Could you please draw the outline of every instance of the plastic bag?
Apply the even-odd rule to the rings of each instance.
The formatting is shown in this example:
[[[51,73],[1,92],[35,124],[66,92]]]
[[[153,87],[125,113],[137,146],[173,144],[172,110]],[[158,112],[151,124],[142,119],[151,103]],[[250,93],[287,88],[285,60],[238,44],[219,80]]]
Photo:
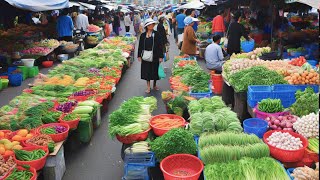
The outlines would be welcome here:
[[[164,69],[161,63],[159,66],[158,73],[158,75],[160,79],[164,79],[166,76],[165,71],[164,73]]]

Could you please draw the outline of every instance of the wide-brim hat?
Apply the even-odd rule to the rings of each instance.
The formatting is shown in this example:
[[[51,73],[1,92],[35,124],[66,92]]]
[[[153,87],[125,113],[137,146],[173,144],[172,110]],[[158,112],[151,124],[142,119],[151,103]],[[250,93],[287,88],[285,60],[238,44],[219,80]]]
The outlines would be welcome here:
[[[156,24],[157,22],[150,18],[149,18],[145,20],[144,27],[146,27],[152,24]]]

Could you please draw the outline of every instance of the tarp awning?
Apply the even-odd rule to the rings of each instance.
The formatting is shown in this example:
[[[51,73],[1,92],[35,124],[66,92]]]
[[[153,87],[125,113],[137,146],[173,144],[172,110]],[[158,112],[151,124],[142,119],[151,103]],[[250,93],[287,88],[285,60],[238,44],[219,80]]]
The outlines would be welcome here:
[[[286,0],[286,3],[292,3],[297,2],[305,4],[317,9],[320,9],[320,1],[318,0]]]
[[[194,0],[196,1],[193,1],[189,3],[183,5],[178,8],[180,9],[203,9],[205,7],[204,3],[203,3],[198,0]]]
[[[35,12],[44,11],[54,10],[68,8],[69,6],[69,0],[4,0],[7,2],[11,5],[17,8],[31,11]]]
[[[115,10],[116,8],[116,7],[109,5],[101,5],[104,7],[110,10],[111,12],[111,10]]]
[[[79,2],[79,4],[91,10],[95,10],[95,7],[97,6],[93,5],[87,3]]]

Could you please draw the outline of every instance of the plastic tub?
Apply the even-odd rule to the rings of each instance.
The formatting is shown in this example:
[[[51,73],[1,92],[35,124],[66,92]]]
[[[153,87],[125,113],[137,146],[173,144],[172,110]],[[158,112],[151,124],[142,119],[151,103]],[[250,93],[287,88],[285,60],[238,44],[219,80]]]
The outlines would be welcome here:
[[[221,74],[214,74],[210,77],[212,78],[212,83],[214,88],[213,91],[216,94],[222,94],[223,81],[222,76]]]
[[[21,73],[16,73],[18,74],[10,74],[8,78],[9,82],[10,85],[13,86],[21,86],[23,78]]]
[[[193,155],[187,154],[175,154],[169,156],[162,160],[160,164],[160,168],[163,173],[164,177],[165,180],[178,180],[182,179],[187,180],[198,180],[202,171],[203,171],[204,166],[200,159]]]
[[[35,67],[28,68],[28,77],[31,78],[32,78],[38,75],[39,74],[39,70],[38,66],[33,66]]]
[[[250,134],[254,134],[260,138],[262,138],[264,134],[267,130],[268,128],[268,124],[265,120],[257,118],[251,118],[247,119],[243,122],[244,132]]]
[[[282,162],[296,162],[302,160],[305,154],[305,151],[308,145],[308,140],[301,135],[293,132],[292,131],[276,130],[273,130],[266,132],[263,137],[264,142],[269,146],[271,156],[278,160]],[[300,138],[301,142],[302,140],[303,147],[297,150],[285,150],[272,146],[267,142],[267,138],[274,132],[287,132],[296,138]]]
[[[43,67],[48,68],[53,66],[53,61],[43,61],[42,64]]]
[[[155,135],[160,136],[164,135],[167,132],[173,128],[169,128],[165,129],[156,127],[153,122],[156,118],[159,118],[165,116],[165,117],[179,119],[179,120],[181,123],[181,127],[184,127],[186,122],[184,118],[180,116],[172,114],[159,114],[161,115],[154,116],[151,118],[149,123],[152,128]]]
[[[22,165],[20,166],[27,165],[28,165],[32,167],[36,170],[38,171],[39,170],[43,168],[46,162],[47,157],[49,153],[49,151],[47,147],[26,147],[24,148],[23,149],[23,150],[30,151],[41,149],[45,151],[46,153],[46,155],[39,159],[30,161],[21,161],[16,159],[16,156],[14,156],[14,160],[16,161],[17,165]]]
[[[246,53],[250,52],[254,50],[255,42],[256,41],[253,40],[249,41],[243,41],[241,42],[241,46],[242,50]]]
[[[29,179],[32,180],[37,180],[37,173],[35,168],[31,167],[30,166],[29,171],[34,175]],[[4,179],[5,179],[10,176],[10,175],[14,169],[14,168],[3,178]],[[26,170],[26,168],[19,166],[15,167],[19,170]]]
[[[23,80],[26,80],[24,79],[28,78],[28,73],[29,69],[28,71],[29,68],[25,66],[18,66],[18,68],[21,72],[23,76]]]
[[[0,79],[2,86],[3,89],[8,87],[9,80],[7,79]]]
[[[258,110],[258,104],[253,110],[254,113],[256,117],[257,118],[265,120],[267,117],[273,116],[275,117],[287,115],[289,114],[289,112],[285,112],[269,113],[263,112]]]
[[[78,119],[67,121],[63,120],[63,118],[68,114],[62,114],[60,118],[59,117],[59,122],[62,123],[68,124],[69,125],[69,129],[76,129],[78,126],[80,119],[80,117],[76,118]]]
[[[65,132],[57,134],[48,134],[52,139],[55,142],[59,142],[63,141],[68,137],[68,133],[70,129],[69,125],[65,123],[50,123],[48,124],[43,125],[39,127],[38,127],[36,131],[38,135],[39,134],[43,134],[41,133],[41,129],[54,126],[64,126],[67,130]]]
[[[149,129],[143,132],[138,134],[134,134],[126,136],[122,136],[116,135],[116,137],[118,141],[123,143],[124,144],[132,144],[134,142],[143,141],[147,139],[149,134],[149,132],[151,129],[150,127]]]
[[[33,67],[34,65],[34,63],[35,59],[21,59],[22,63],[23,61],[24,66],[29,67]]]
[[[315,67],[319,62],[320,61],[314,60],[307,60],[307,61],[311,66]]]

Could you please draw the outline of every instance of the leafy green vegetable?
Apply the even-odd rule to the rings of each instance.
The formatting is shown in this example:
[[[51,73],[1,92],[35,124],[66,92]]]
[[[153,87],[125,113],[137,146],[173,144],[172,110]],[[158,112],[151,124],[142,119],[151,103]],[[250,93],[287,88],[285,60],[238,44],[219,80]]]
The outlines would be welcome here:
[[[216,120],[214,114],[213,114],[209,112],[205,112],[203,113],[196,113],[191,116],[191,120],[192,119],[189,124],[190,129],[189,129],[193,134],[198,135],[199,135],[204,132],[214,132],[215,130],[215,124]]]
[[[311,87],[307,87],[304,92],[298,90],[295,95],[296,95],[296,102],[290,107],[290,111],[295,115],[299,116],[300,117],[306,115],[307,115],[313,112],[316,113],[319,109],[319,95],[315,93]]]
[[[25,115],[30,116],[36,117],[40,117],[45,114],[46,114],[48,110],[53,108],[54,107],[54,103],[51,101],[47,101],[49,102],[44,102],[35,106],[34,106],[30,108],[25,111]]]
[[[209,112],[213,113],[217,110],[226,107],[226,106],[221,97],[217,96],[215,96],[211,98],[203,98],[197,101],[195,100],[190,102],[188,107],[191,114],[199,112]]]
[[[232,180],[230,179],[239,180],[245,179],[256,180],[276,180],[274,179],[281,180],[290,180],[284,168],[275,159],[267,157],[258,159],[248,158],[244,158],[238,161],[231,161],[227,163],[216,163],[205,166],[204,170],[204,174],[206,179],[213,180]]]
[[[187,110],[187,105],[188,101],[182,96],[184,95],[180,95],[175,97],[173,98],[175,99],[171,99],[167,104],[167,105],[169,109],[169,111],[172,110],[174,114],[181,116],[183,116],[183,113],[186,108]]]
[[[37,118],[29,117],[19,123],[20,128],[33,129],[38,127],[42,125],[43,125],[43,124],[40,118]]]
[[[285,81],[283,76],[279,74],[275,71],[273,71],[261,66],[255,66],[248,69],[242,70],[231,75],[230,74],[229,82],[234,88],[235,92],[243,92],[247,91],[249,85],[264,85],[283,84],[287,84],[287,82]]]
[[[282,104],[280,99],[273,99],[267,98],[269,99],[265,99],[261,100],[258,104],[258,107],[259,111],[266,112],[266,113],[270,113],[283,112],[284,110],[284,108]]]
[[[156,156],[159,161],[163,160],[166,157],[173,154],[196,154],[197,149],[196,146],[192,133],[189,132],[181,128],[177,128],[169,131],[162,136],[157,138],[153,141],[150,144],[152,151],[154,151]]]

